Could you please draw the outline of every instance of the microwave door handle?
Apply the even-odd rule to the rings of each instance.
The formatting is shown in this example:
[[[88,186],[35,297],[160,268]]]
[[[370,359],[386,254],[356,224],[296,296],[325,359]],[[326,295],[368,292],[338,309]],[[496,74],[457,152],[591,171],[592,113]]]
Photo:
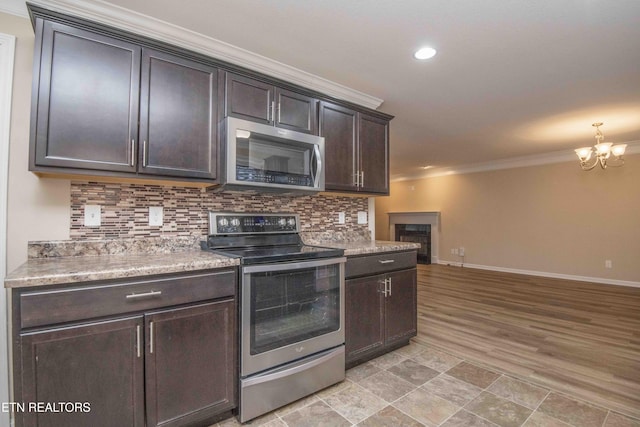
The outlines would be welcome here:
[[[312,157],[312,163],[314,158],[315,158],[316,171],[315,175],[313,175],[313,168],[311,169],[312,175],[312,177],[314,181],[314,186],[316,189],[319,185],[319,179],[321,175],[322,163],[319,146],[314,144],[314,152],[313,150],[314,155]]]

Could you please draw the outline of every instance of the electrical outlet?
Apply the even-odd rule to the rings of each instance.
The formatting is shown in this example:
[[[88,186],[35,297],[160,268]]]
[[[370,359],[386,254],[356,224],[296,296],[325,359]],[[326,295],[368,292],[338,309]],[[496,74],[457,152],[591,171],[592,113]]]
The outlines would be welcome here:
[[[610,269],[612,268],[612,261],[610,260],[605,260],[605,268]]]
[[[149,226],[162,226],[163,224],[163,207],[161,206],[157,206],[155,207],[149,207]]]
[[[99,227],[101,224],[101,205],[84,205],[84,227]]]
[[[465,256],[465,249],[464,247],[460,247],[459,250],[459,256]]]
[[[458,248],[453,248],[452,250],[451,248],[451,253],[454,255],[458,255],[459,253],[459,252]]]
[[[345,212],[339,212],[338,215],[338,224],[345,224],[346,220],[345,219]]]
[[[358,211],[358,224],[367,224],[367,212],[365,211]]]

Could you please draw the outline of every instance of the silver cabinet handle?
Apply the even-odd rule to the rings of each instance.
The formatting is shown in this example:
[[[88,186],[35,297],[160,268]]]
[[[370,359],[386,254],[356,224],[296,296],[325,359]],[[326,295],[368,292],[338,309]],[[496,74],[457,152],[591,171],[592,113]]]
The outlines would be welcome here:
[[[364,187],[364,171],[361,171],[360,174],[361,174],[360,183],[360,187]]]
[[[153,332],[154,327],[154,323],[152,322],[150,322],[150,354],[153,354],[154,344],[154,330]]]
[[[146,140],[144,140],[143,143],[143,163],[142,165],[143,167],[147,167],[147,160],[148,148],[148,144]]]
[[[278,113],[278,118],[277,120],[279,124],[281,120],[281,104],[282,103],[278,102],[278,107],[277,105]]]
[[[358,171],[354,174],[355,176],[355,186],[358,187],[360,186],[360,172]]]
[[[135,140],[133,139],[131,139],[131,151],[130,166],[134,166],[135,164]]]
[[[387,296],[389,296],[389,298],[392,294],[392,279],[389,277],[390,278],[386,279],[388,282],[388,292]]]
[[[389,259],[385,260],[379,260],[377,261],[381,264],[390,264],[395,262],[396,261],[392,259]]]
[[[380,290],[377,292],[383,293],[386,299],[387,295],[387,280],[386,278],[383,280],[379,281],[379,284],[383,284],[384,286],[384,290],[380,291]]]
[[[141,356],[141,327],[142,326],[138,325],[136,327],[136,339],[137,353],[137,357],[140,358]]]
[[[155,291],[151,290],[153,291],[142,293],[137,293],[139,294],[133,293],[125,296],[126,299],[135,299],[151,297],[160,296],[162,293],[162,291]]]
[[[271,106],[271,115],[270,119],[269,117],[267,118],[269,122],[270,121],[275,122],[275,101],[272,101]]]

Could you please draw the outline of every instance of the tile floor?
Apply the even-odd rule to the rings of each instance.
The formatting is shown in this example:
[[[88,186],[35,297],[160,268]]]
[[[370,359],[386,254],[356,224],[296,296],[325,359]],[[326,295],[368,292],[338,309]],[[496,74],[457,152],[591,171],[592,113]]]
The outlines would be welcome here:
[[[269,427],[346,426],[431,426],[454,427],[470,426],[537,427],[640,427],[640,421],[548,389],[518,380],[486,367],[479,366],[432,347],[427,347],[412,342],[411,344],[347,371],[347,380],[244,424]],[[227,427],[240,425],[234,417],[221,422],[216,426]]]

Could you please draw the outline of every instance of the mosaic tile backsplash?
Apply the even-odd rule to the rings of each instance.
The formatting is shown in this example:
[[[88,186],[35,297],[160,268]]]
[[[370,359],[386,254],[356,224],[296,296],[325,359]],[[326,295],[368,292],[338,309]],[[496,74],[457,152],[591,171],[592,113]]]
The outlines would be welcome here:
[[[364,197],[351,197],[335,195],[294,196],[275,194],[256,194],[240,192],[215,192],[211,189],[152,185],[90,182],[71,182],[71,223],[70,236],[72,240],[194,236],[206,235],[208,231],[208,211],[256,212],[292,212],[300,215],[301,232],[311,232],[365,235],[369,234],[367,225],[357,225],[357,212],[368,210],[368,199]],[[101,205],[101,227],[84,227],[84,206],[88,205]],[[148,226],[149,206],[163,206],[163,226]],[[346,224],[337,224],[338,212],[345,212]]]

